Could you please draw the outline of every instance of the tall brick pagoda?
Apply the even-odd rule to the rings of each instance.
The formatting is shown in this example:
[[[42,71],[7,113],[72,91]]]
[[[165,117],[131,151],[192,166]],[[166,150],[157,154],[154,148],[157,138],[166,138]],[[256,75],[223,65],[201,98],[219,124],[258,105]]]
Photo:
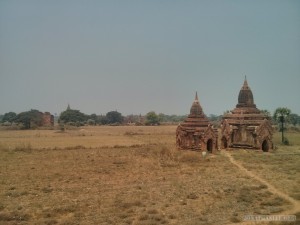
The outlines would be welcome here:
[[[238,99],[238,103],[235,108],[229,113],[224,115],[221,124],[221,146],[223,149],[230,148],[240,148],[259,149],[265,151],[269,151],[273,146],[272,140],[273,130],[271,122],[271,118],[266,115],[256,108],[252,92],[245,77],[244,83],[239,93]]]
[[[205,115],[199,102],[197,92],[196,93],[195,99],[190,109],[190,113],[183,123],[178,126],[176,132],[176,144],[178,148],[183,149],[187,149],[213,152],[217,150],[218,144],[218,136],[217,129],[214,129]]]

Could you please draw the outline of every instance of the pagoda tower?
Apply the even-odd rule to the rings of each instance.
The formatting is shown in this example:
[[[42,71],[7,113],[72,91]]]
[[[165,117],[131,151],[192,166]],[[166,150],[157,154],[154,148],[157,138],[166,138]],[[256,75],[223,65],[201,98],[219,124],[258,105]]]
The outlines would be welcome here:
[[[199,102],[197,93],[196,91],[195,99],[190,109],[190,113],[183,123],[178,126],[176,132],[176,144],[178,148],[183,149],[189,149],[201,151],[205,151],[214,152],[218,147],[217,143],[218,139],[217,128],[215,130],[205,115]]]
[[[272,140],[273,130],[271,122],[271,118],[266,115],[259,110],[254,103],[253,94],[248,84],[246,77],[245,78],[244,83],[239,93],[238,99],[238,103],[235,108],[229,113],[224,115],[221,124],[221,131],[222,135],[221,142],[221,147],[226,149],[227,148],[242,148],[259,149],[265,151],[269,151],[273,146]]]

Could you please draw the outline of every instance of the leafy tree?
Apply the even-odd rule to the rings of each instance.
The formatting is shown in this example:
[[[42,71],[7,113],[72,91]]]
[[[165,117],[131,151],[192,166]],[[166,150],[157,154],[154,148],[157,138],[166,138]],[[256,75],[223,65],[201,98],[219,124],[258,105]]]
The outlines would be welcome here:
[[[174,123],[182,122],[186,117],[186,115],[168,115],[161,113],[158,114],[158,119],[160,123],[163,122],[176,122]]]
[[[131,114],[124,117],[124,122],[127,123],[138,123],[140,120],[140,115],[135,115]]]
[[[104,115],[101,115],[97,116],[97,122],[98,124],[102,124],[103,125],[108,124],[108,121],[106,116]]]
[[[219,121],[220,120],[222,116],[219,116],[214,114],[210,114],[208,117],[209,120],[212,121]]]
[[[300,124],[300,116],[296,114],[293,113],[289,115],[289,119],[290,123],[291,123],[295,126],[298,124]]]
[[[269,117],[271,117],[271,115],[270,111],[269,111],[265,109],[259,111]]]
[[[121,124],[123,122],[123,118],[122,114],[116,111],[111,111],[107,113],[106,116],[106,117],[108,124],[119,124],[117,123]]]
[[[92,119],[88,119],[87,122],[88,125],[96,125],[96,121]]]
[[[158,116],[158,121],[161,122],[168,122],[169,118],[169,116],[162,113],[160,113],[156,116]]]
[[[173,122],[181,122],[185,120],[187,116],[188,115],[171,115],[170,117],[170,121]]]
[[[16,120],[16,122],[19,122],[23,124],[23,128],[26,129],[30,129],[31,127],[31,117],[29,113],[27,112],[22,112],[18,114]]]
[[[207,117],[211,123],[214,127],[219,127],[220,125],[222,116],[220,114],[219,116],[214,114],[211,114]]]
[[[59,123],[73,123],[79,125],[83,124],[88,118],[88,116],[78,110],[70,109],[66,109],[68,110],[63,111],[60,116],[59,119]]]
[[[11,123],[15,121],[17,114],[14,112],[9,112],[7,113],[6,113],[3,115],[2,122],[9,122]]]
[[[40,112],[40,111],[32,109],[32,110],[24,112],[19,113],[16,117],[15,121],[18,122],[22,123],[24,129],[28,129],[32,128],[36,126],[41,126],[42,124],[42,119],[43,113]]]
[[[282,143],[284,143],[284,125],[288,120],[289,122],[289,115],[291,114],[291,110],[285,107],[280,107],[276,109],[273,116],[274,121],[275,121],[281,124],[282,139]]]
[[[91,119],[95,121],[97,121],[98,118],[96,114],[91,114],[89,117],[89,119]]]
[[[87,124],[92,125],[94,125],[99,124],[98,117],[96,114],[92,114],[90,115],[89,115],[87,120]]]
[[[149,112],[146,114],[146,125],[155,125],[159,124],[159,118],[157,114],[153,111]]]

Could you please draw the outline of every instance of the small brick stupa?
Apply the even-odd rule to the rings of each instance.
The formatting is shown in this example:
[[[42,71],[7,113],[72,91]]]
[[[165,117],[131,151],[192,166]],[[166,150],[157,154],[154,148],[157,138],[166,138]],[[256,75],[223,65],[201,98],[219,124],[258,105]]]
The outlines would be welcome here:
[[[217,129],[214,129],[207,118],[203,112],[202,108],[199,103],[197,93],[196,94],[195,99],[190,109],[190,113],[183,123],[178,126],[176,132],[176,144],[178,148],[183,149],[188,149],[193,150],[214,152],[218,147],[218,136]]]
[[[272,140],[273,130],[270,117],[269,117],[256,108],[252,92],[248,85],[246,77],[244,83],[239,93],[238,99],[238,103],[235,108],[229,113],[224,115],[221,124],[221,131],[222,135],[221,142],[221,146],[223,149],[230,148],[240,148],[259,149],[265,151],[269,151],[273,146]]]

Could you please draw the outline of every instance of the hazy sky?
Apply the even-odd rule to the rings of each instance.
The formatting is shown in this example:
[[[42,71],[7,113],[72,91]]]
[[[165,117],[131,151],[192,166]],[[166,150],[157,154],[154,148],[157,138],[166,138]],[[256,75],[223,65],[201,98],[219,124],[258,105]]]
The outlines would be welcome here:
[[[199,100],[206,114],[221,114],[226,110],[233,109],[237,103],[238,94],[246,75],[254,96],[254,100],[258,108],[273,111],[278,107],[288,107],[295,113],[300,114],[300,0],[259,0],[255,1],[237,0],[204,1],[198,0],[109,0],[105,1],[47,0],[0,0],[0,115],[10,111],[19,112],[34,109],[58,114],[66,109],[68,102],[72,108],[88,113],[104,114],[112,110],[117,110],[124,115],[146,113],[152,110],[168,114],[188,114],[196,91],[198,91]]]

